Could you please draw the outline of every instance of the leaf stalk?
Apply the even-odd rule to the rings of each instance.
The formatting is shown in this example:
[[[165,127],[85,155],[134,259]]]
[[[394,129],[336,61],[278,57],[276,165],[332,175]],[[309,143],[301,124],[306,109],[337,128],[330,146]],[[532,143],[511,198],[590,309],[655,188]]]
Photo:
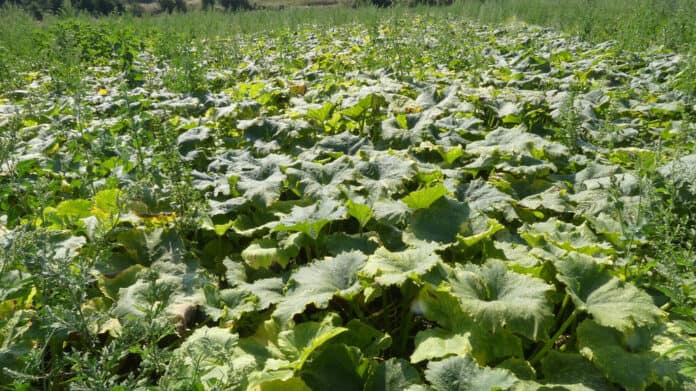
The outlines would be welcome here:
[[[540,350],[539,350],[530,358],[529,362],[533,365],[537,364],[539,360],[545,356],[547,352],[551,349],[555,342],[577,318],[579,312],[576,308],[567,319],[563,323],[553,336],[546,342]]]

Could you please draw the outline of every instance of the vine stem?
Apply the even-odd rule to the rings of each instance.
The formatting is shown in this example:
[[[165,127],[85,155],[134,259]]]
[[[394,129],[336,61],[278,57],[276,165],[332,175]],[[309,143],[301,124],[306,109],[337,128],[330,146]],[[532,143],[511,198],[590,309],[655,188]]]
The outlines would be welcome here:
[[[578,311],[576,308],[567,319],[563,323],[553,336],[545,343],[543,347],[532,356],[529,361],[532,365],[536,364],[551,348],[555,342],[566,330],[570,325],[574,322],[578,315]]]

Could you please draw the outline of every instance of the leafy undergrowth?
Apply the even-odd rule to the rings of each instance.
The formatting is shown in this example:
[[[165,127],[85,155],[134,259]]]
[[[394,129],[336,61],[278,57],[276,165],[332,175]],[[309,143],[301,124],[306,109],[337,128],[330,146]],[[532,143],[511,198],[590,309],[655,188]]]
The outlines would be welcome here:
[[[8,389],[433,390],[679,390],[696,388],[696,279],[694,268],[696,154],[694,97],[680,88],[686,63],[682,56],[657,50],[638,53],[620,51],[613,42],[590,45],[546,29],[517,24],[494,28],[453,20],[390,20],[381,25],[288,31],[184,42],[170,37],[143,37],[69,21],[43,32],[34,62],[6,59],[0,108],[0,243],[3,249],[0,273],[0,384]]]

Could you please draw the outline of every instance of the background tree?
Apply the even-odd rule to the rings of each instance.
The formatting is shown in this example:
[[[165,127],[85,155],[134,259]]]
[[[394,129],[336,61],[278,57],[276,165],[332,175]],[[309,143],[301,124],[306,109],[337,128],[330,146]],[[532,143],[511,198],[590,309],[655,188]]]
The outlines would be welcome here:
[[[230,10],[234,11],[239,10],[246,10],[254,8],[251,5],[248,0],[220,0],[220,3],[224,9],[228,11]]]

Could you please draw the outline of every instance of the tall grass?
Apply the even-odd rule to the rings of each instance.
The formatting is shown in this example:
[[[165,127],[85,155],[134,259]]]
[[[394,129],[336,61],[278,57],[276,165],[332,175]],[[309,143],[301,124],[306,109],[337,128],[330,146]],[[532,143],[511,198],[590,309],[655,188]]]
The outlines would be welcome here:
[[[652,46],[662,46],[679,51],[692,51],[696,44],[696,0],[458,0],[454,5],[447,7],[385,8],[362,7],[355,9],[343,7],[325,7],[291,8],[283,10],[262,10],[234,13],[208,12],[196,11],[185,14],[146,16],[136,19],[128,16],[103,18],[100,23],[127,24],[135,26],[138,30],[184,33],[200,37],[255,32],[269,29],[288,28],[303,24],[335,25],[354,22],[371,24],[386,17],[425,14],[435,17],[463,17],[496,24],[514,19],[563,30],[590,41],[617,40],[627,48],[642,49]],[[0,11],[0,45],[12,48],[14,42],[23,42],[27,28],[49,25],[61,17],[49,17],[43,22],[31,22],[29,17],[14,9],[6,7]]]
[[[486,0],[482,1],[460,0],[454,8],[456,13],[486,22],[495,23],[514,18],[535,24],[551,27],[568,32],[590,41],[617,40],[628,49],[643,49],[651,46],[660,45],[674,50],[685,51],[693,48],[696,40],[696,0],[500,0]]]

